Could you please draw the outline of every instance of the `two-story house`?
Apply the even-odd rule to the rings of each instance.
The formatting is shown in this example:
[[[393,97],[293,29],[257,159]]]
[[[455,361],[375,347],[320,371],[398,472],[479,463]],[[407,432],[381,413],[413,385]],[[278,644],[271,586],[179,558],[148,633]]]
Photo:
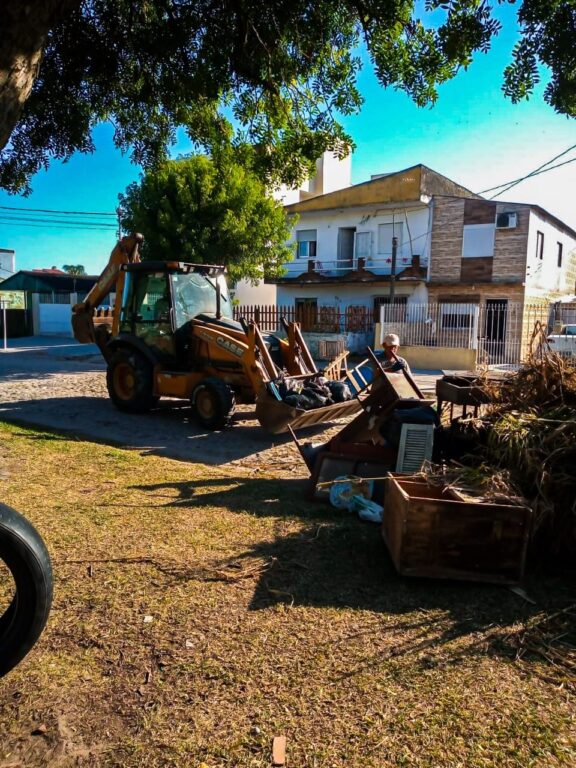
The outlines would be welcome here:
[[[469,342],[480,339],[502,346],[511,332],[517,338],[525,305],[538,303],[544,304],[576,291],[576,232],[537,205],[489,201],[421,164],[398,172],[374,177],[369,181],[286,206],[287,214],[297,213],[299,217],[294,232],[295,260],[286,265],[286,276],[276,280],[278,305],[300,307],[309,313],[321,312],[323,306],[338,305],[344,313],[352,307],[362,307],[373,312],[374,321],[383,316],[395,323],[421,318],[429,305],[440,305],[439,316],[428,317],[429,325],[420,333],[433,343],[442,345],[442,330],[464,330]],[[517,317],[515,323],[508,322],[512,306]]]
[[[344,307],[352,305],[372,306],[377,315],[379,306],[390,301],[391,285],[396,302],[411,301],[422,303],[428,300],[427,283],[431,254],[433,214],[433,199],[442,196],[465,198],[477,197],[470,191],[422,165],[418,165],[399,172],[374,177],[369,181],[286,206],[286,214],[299,214],[294,233],[295,260],[285,265],[287,275],[274,281],[278,285],[277,301],[279,305],[321,305],[338,303]]]

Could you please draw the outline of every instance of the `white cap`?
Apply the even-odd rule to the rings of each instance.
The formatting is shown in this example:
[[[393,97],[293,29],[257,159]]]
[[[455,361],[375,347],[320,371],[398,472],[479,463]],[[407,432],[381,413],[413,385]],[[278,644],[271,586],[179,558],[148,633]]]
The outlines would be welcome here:
[[[384,336],[383,345],[390,346],[400,346],[400,340],[398,335],[394,334],[388,334]]]

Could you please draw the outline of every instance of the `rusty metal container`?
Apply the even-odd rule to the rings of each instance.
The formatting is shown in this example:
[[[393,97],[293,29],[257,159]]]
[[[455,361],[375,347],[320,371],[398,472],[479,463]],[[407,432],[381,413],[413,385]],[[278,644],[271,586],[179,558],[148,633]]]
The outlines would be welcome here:
[[[436,394],[439,402],[446,402],[459,405],[468,406],[476,406],[488,403],[491,401],[490,395],[479,382],[478,377],[452,376],[447,375],[436,381]]]

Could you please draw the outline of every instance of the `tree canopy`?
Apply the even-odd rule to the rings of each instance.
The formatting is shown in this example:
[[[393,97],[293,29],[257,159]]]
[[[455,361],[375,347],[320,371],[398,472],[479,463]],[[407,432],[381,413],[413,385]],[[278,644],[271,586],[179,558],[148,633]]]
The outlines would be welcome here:
[[[145,237],[141,255],[145,259],[169,260],[227,265],[232,282],[244,277],[256,281],[264,272],[269,275],[281,275],[282,265],[293,257],[292,250],[285,244],[290,234],[290,226],[281,204],[270,197],[264,183],[248,168],[249,163],[239,163],[226,154],[216,160],[199,155],[181,159],[165,161],[142,177],[140,182],[131,184],[120,198],[122,227],[127,231],[140,231]]]
[[[83,265],[63,265],[62,270],[68,274],[79,276],[87,274],[85,268]]]
[[[437,86],[471,63],[473,53],[487,50],[500,27],[487,0],[241,0],[29,0],[5,0],[0,5],[0,186],[11,191],[26,190],[31,175],[54,158],[66,159],[75,151],[92,151],[91,128],[105,119],[114,123],[116,146],[132,152],[133,159],[147,169],[165,157],[180,125],[197,145],[210,152],[223,143],[251,143],[260,150],[256,158],[261,172],[270,180],[299,181],[326,148],[345,155],[351,142],[338,122],[339,116],[358,111],[362,100],[355,81],[360,67],[359,47],[364,44],[381,85],[402,89],[421,106],[435,102]],[[516,5],[522,33],[504,77],[504,92],[515,101],[529,96],[538,80],[540,63],[547,65],[552,75],[544,97],[557,112],[576,116],[576,67],[575,63],[576,3],[572,0],[495,0],[496,5],[506,2]]]

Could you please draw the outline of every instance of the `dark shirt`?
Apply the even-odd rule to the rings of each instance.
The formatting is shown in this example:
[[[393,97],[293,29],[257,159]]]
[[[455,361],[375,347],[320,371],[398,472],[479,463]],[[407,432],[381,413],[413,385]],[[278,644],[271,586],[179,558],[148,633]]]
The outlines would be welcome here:
[[[383,351],[382,351],[377,354],[379,361],[386,372],[395,373],[404,370],[408,373],[410,373],[410,368],[408,362],[403,357],[397,356],[397,360],[386,358]]]

